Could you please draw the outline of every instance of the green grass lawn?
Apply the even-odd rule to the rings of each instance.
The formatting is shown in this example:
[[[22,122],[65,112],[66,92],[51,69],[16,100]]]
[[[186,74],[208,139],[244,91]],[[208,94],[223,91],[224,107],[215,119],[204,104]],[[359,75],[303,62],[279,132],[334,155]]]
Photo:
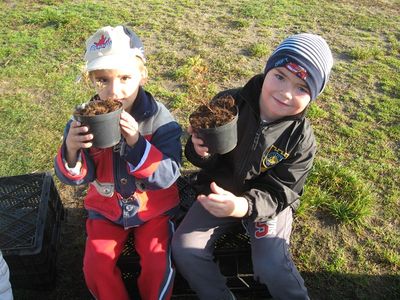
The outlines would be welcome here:
[[[334,55],[335,63],[328,86],[322,95],[311,107],[308,115],[314,125],[319,147],[314,169],[307,183],[302,203],[295,220],[291,248],[297,266],[303,274],[312,297],[316,299],[400,299],[400,167],[400,0],[349,1],[228,0],[224,1],[158,0],[139,1],[27,0],[19,1],[8,0],[0,2],[0,177],[51,170],[53,162],[65,124],[77,104],[87,101],[92,93],[92,89],[77,81],[83,64],[84,42],[89,35],[101,26],[127,24],[142,38],[147,56],[150,79],[146,88],[169,107],[184,128],[188,125],[188,116],[195,104],[208,99],[218,91],[242,85],[253,75],[262,71],[269,55],[281,40],[291,34],[302,32],[321,34],[329,43]],[[192,168],[186,161],[183,168]]]

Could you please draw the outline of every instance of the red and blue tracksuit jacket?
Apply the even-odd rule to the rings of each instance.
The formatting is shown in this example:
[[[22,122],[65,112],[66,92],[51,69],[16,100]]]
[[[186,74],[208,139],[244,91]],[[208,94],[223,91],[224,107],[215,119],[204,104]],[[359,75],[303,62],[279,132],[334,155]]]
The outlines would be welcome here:
[[[88,217],[94,219],[105,218],[123,226],[127,228],[139,225],[161,214],[173,214],[179,203],[179,196],[176,181],[180,174],[181,152],[180,138],[182,131],[178,124],[164,105],[154,99],[151,94],[141,88],[130,112],[138,123],[140,135],[138,142],[132,147],[126,144],[123,137],[118,145],[104,149],[94,148],[82,149],[80,153],[82,166],[79,174],[73,175],[67,170],[65,156],[65,141],[72,119],[68,122],[64,132],[64,143],[60,148],[55,159],[55,173],[63,183],[71,185],[89,184],[89,188],[83,204],[88,211]]]

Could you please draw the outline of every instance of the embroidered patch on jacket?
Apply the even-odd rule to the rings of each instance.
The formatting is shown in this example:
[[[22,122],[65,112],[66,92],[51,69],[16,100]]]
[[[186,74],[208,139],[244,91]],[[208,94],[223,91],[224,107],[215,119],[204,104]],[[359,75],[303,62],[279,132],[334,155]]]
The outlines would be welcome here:
[[[289,154],[273,145],[272,146],[266,149],[263,155],[262,160],[261,167],[261,171],[263,172],[279,163],[281,161],[285,159],[289,156]]]

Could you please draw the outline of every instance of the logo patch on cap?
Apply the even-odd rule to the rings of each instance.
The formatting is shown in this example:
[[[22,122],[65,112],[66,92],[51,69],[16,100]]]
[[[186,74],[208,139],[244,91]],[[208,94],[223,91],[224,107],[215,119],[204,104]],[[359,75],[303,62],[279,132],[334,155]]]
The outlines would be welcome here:
[[[308,75],[307,70],[301,66],[295,63],[291,62],[285,65],[286,69],[287,69],[298,77],[304,80],[306,80],[306,79]]]
[[[108,46],[111,46],[112,42],[110,38],[107,38],[103,35],[102,35],[99,40],[98,42],[94,42],[94,44],[90,47],[90,51],[95,51],[100,49],[105,48]]]

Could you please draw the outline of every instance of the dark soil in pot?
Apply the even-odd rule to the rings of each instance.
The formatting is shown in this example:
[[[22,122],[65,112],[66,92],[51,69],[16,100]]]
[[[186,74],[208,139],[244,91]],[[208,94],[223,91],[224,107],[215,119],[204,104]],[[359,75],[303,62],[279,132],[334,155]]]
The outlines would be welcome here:
[[[215,99],[209,104],[199,106],[189,117],[189,121],[194,131],[204,142],[205,146],[207,146],[210,153],[215,153],[224,154],[234,149],[237,143],[237,127],[238,109],[232,96],[228,95]]]
[[[232,96],[228,95],[217,99],[213,101],[209,104],[204,104],[198,107],[189,117],[189,121],[191,125],[194,129],[201,128],[213,128],[221,126],[228,123],[234,119],[237,113],[237,108],[235,105],[235,101]]]
[[[103,100],[95,100],[89,102],[84,105],[77,106],[74,115],[91,116],[104,114],[112,112],[118,110],[123,105],[119,102],[111,100],[109,100],[101,101]]]

